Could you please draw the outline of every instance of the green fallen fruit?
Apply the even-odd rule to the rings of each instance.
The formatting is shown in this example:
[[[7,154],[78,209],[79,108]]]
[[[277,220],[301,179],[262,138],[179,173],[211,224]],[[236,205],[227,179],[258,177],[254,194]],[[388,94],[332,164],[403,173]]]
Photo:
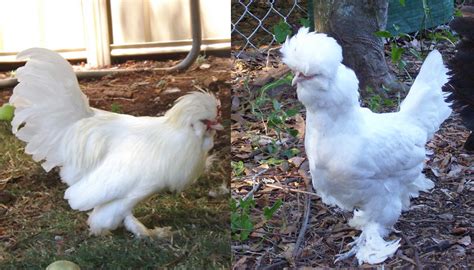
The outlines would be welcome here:
[[[76,264],[70,261],[64,260],[60,260],[52,263],[45,269],[48,270],[80,270],[80,267]]]
[[[14,107],[8,104],[4,104],[1,108],[0,106],[0,120],[5,121],[9,121],[9,122],[13,119],[14,111]]]

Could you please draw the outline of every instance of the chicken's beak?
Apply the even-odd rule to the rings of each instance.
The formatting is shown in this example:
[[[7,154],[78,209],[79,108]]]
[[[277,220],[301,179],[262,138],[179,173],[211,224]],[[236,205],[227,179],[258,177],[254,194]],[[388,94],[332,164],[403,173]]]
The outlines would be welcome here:
[[[222,130],[225,128],[216,120],[201,120],[206,126],[208,131],[210,129],[217,130]]]
[[[292,86],[295,86],[300,80],[300,72],[295,72],[294,77],[292,81]]]

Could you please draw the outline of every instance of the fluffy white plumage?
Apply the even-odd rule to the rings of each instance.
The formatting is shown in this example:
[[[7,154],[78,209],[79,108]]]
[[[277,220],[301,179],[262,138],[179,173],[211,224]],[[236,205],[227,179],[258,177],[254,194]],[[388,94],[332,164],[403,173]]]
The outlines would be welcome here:
[[[408,209],[411,197],[417,197],[419,191],[426,191],[434,186],[433,182],[426,178],[422,173],[426,143],[452,111],[444,100],[441,88],[448,80],[440,53],[436,51],[431,52],[426,59],[399,112],[378,114],[359,106],[358,81],[354,72],[342,64],[342,50],[334,39],[320,33],[310,33],[307,28],[303,28],[292,38],[287,40],[282,48],[283,60],[295,73],[293,83],[297,85],[298,98],[307,109],[305,147],[309,162],[313,185],[325,204],[336,205],[347,211],[354,211],[354,216],[348,223],[362,232],[350,251],[339,256],[338,260],[347,258],[355,254],[359,262],[380,263],[395,253],[399,245],[399,240],[387,242],[383,239],[392,229],[402,211]]]
[[[167,231],[159,228],[150,231],[133,216],[132,209],[137,203],[160,191],[167,190],[179,192],[199,177],[204,170],[209,151],[213,146],[214,131],[223,127],[217,122],[220,103],[212,94],[204,92],[193,92],[178,99],[173,107],[162,117],[137,117],[104,111],[89,107],[87,98],[81,91],[72,67],[58,53],[40,48],[34,48],[22,52],[18,55],[19,59],[29,58],[27,64],[17,70],[18,83],[9,102],[16,107],[12,128],[17,137],[27,143],[25,151],[33,156],[33,160],[42,162],[43,168],[47,171],[59,166],[61,178],[69,186],[64,195],[73,209],[83,211],[92,210],[88,222],[92,234],[99,235],[114,229],[123,224],[138,237],[162,235]]]

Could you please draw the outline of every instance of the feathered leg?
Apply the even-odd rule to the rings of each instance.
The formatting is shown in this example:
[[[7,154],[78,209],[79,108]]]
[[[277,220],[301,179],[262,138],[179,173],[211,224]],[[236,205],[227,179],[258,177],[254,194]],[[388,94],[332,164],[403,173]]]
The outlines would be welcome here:
[[[356,209],[353,217],[349,222],[350,226],[363,231],[354,241],[348,245],[352,247],[348,252],[336,255],[336,262],[349,258],[355,255],[357,257],[359,264],[366,262],[372,264],[381,263],[394,254],[400,245],[399,244],[400,239],[390,241],[386,241],[382,238],[387,235],[388,229],[383,226],[379,222],[383,222],[383,224],[394,224],[398,217],[401,211],[401,203],[393,203],[393,200],[389,210],[393,211],[391,215],[378,215],[378,222],[373,222],[373,217],[369,218],[375,213]],[[383,213],[388,214],[381,208],[379,213]]]
[[[355,255],[357,257],[359,265],[365,262],[371,264],[375,264],[383,262],[394,254],[400,245],[399,243],[400,239],[389,241],[385,241],[381,235],[379,231],[380,229],[380,225],[375,223],[370,223],[363,228],[360,236],[354,239],[356,240],[348,245],[352,247],[348,252],[336,255],[336,262],[349,258]]]
[[[153,229],[149,229],[145,227],[142,223],[131,214],[125,218],[124,223],[126,229],[134,234],[136,237],[141,238],[151,237],[154,238],[169,238],[172,236],[171,227],[161,227],[163,228],[156,227]]]

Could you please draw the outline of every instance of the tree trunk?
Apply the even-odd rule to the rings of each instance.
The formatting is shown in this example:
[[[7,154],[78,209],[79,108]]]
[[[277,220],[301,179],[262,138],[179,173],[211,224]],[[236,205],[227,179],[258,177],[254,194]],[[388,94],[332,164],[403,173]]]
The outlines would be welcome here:
[[[384,55],[384,48],[382,39],[373,34],[374,32],[385,29],[387,18],[388,0],[314,0],[314,7],[315,29],[319,32],[324,32],[336,39],[343,49],[344,64],[354,70],[359,80],[359,85],[362,95],[367,94],[367,87],[372,88],[376,92],[385,95],[382,86],[391,90],[403,90],[403,85],[397,82],[390,73]]]

